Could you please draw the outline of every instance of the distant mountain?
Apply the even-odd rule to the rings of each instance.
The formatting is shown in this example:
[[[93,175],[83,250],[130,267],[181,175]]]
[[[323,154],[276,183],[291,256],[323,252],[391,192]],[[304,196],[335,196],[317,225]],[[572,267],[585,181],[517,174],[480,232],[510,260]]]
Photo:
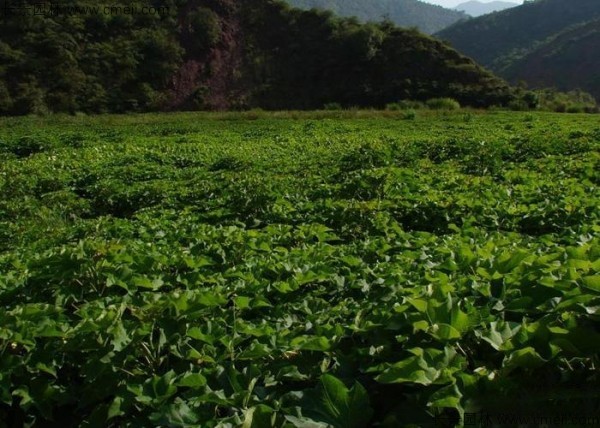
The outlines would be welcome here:
[[[438,37],[449,42],[453,47],[504,77],[515,81],[522,79],[534,87],[545,86],[555,86],[566,90],[579,88],[596,93],[600,72],[600,64],[594,59],[598,56],[598,20],[600,20],[600,0],[530,0],[520,6],[458,23],[438,33]]]
[[[464,12],[469,15],[473,17],[477,17],[483,15],[507,9],[518,6],[518,3],[502,1],[495,1],[487,3],[482,2],[474,0],[459,4],[453,9]]]
[[[286,0],[290,5],[303,9],[309,9],[314,8],[333,11],[337,15],[345,17],[356,17],[363,21],[380,21],[384,19],[389,19],[397,25],[403,27],[417,27],[420,31],[430,34],[437,32],[461,20],[469,17],[462,12],[445,8],[416,0]]]
[[[563,31],[509,66],[502,72],[505,76],[513,81],[521,80],[534,83],[538,86],[554,87],[563,90],[582,88],[600,100],[600,57],[599,53],[600,41],[600,19],[598,19]]]

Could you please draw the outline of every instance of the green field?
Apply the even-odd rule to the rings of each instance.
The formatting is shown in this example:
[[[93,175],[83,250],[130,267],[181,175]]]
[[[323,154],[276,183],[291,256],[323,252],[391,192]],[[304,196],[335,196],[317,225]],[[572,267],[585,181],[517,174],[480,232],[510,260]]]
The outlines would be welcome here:
[[[461,416],[483,411],[493,416],[568,413],[600,417],[600,121],[593,115],[463,111],[459,112],[351,112],[185,114],[0,119],[0,427],[91,427],[370,427],[430,426],[441,413],[452,427]]]

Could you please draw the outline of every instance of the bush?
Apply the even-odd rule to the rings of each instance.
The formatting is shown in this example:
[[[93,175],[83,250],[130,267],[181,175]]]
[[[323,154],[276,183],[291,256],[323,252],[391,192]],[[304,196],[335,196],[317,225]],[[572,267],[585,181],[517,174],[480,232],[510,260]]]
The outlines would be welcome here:
[[[509,103],[508,108],[512,111],[526,111],[531,110],[529,106],[525,101],[521,99],[516,99],[518,100],[514,100]]]
[[[403,119],[406,120],[412,120],[416,119],[417,114],[416,111],[412,110],[406,110],[402,116]]]
[[[45,140],[38,137],[23,136],[13,143],[10,148],[10,151],[15,155],[22,158],[26,157],[48,150],[51,146],[50,142]]]
[[[426,104],[427,107],[433,110],[457,110],[461,107],[459,102],[451,98],[435,98],[427,101]]]
[[[328,103],[323,106],[324,110],[334,111],[338,111],[343,109],[340,103],[334,102],[330,103]]]
[[[341,172],[349,172],[364,169],[372,169],[382,167],[390,164],[392,157],[388,147],[382,144],[376,144],[366,143],[356,148],[345,155],[340,160],[339,166]]]
[[[405,110],[415,110],[420,109],[424,107],[423,103],[419,101],[404,100],[400,100],[400,101],[392,103],[386,104],[386,110],[394,111]]]
[[[19,94],[15,97],[13,107],[13,113],[17,115],[23,115],[30,114],[43,115],[48,113],[48,109],[45,103],[45,96],[44,92],[40,87],[35,79],[33,77],[32,80],[27,83],[19,84],[16,93]]]
[[[586,107],[582,105],[580,105],[574,104],[576,105],[571,105],[566,108],[566,112],[569,113],[584,113],[586,109]]]
[[[597,103],[593,96],[585,92],[581,91],[559,92],[553,89],[544,89],[537,92],[540,101],[539,106],[541,110],[558,112],[561,113],[582,113],[586,112],[591,113],[597,111]]]
[[[0,112],[9,112],[13,105],[13,101],[9,92],[6,86],[3,82],[0,82]]]
[[[238,171],[242,170],[248,166],[249,164],[242,159],[232,156],[224,156],[215,161],[209,168],[210,171]]]

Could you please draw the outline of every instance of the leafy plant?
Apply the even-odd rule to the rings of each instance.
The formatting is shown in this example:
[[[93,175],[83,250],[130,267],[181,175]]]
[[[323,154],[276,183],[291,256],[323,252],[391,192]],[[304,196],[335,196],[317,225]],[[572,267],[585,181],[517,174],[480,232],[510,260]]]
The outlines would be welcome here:
[[[422,112],[424,120],[399,120],[395,113],[370,111],[294,112],[226,113],[0,119],[3,158],[0,173],[0,426],[137,426],[348,427],[429,425],[442,418],[454,427],[472,413],[524,413],[535,407],[546,414],[594,412],[598,402],[600,275],[600,167],[598,125],[592,116],[510,112],[476,113],[466,121],[464,111]],[[18,141],[37,141],[34,152],[19,157],[8,150]]]

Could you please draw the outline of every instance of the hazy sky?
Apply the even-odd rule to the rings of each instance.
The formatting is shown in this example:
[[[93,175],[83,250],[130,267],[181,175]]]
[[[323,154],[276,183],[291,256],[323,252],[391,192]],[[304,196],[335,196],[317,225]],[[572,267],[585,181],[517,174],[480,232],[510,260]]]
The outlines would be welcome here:
[[[423,0],[423,1],[434,4],[442,5],[442,6],[451,8],[454,7],[459,4],[462,3],[466,2],[468,0]],[[506,1],[522,4],[524,0],[503,0]],[[487,3],[494,0],[478,0]]]

